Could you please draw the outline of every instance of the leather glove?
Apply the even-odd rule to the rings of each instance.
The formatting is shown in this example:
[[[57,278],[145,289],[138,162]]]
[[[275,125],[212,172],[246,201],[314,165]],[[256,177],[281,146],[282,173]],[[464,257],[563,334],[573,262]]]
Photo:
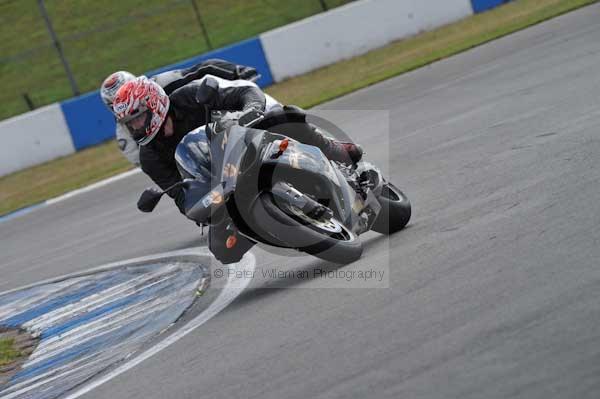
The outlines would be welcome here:
[[[264,112],[261,111],[254,108],[250,108],[242,112],[240,116],[238,121],[239,125],[247,127],[252,127],[257,123],[264,119]]]

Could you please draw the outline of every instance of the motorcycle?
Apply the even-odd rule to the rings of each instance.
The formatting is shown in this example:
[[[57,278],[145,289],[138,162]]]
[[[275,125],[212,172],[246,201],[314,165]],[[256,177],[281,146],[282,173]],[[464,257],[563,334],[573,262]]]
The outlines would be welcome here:
[[[137,207],[144,212],[151,212],[164,194],[177,187],[182,187],[186,192],[185,212],[187,217],[203,225],[226,224],[229,235],[226,242],[227,248],[233,248],[240,236],[254,243],[260,242],[271,246],[295,249],[335,263],[350,263],[361,257],[363,247],[357,236],[370,230],[384,234],[391,234],[405,227],[411,216],[411,203],[403,192],[383,177],[379,169],[368,161],[362,161],[352,166],[328,160],[319,148],[296,141],[282,134],[257,128],[265,116],[259,113],[242,115],[237,122],[231,114],[221,113],[220,117],[213,115],[214,122],[188,133],[178,146],[175,157],[184,180],[163,191],[152,188],[144,190]],[[205,167],[207,155],[210,159],[209,167]]]

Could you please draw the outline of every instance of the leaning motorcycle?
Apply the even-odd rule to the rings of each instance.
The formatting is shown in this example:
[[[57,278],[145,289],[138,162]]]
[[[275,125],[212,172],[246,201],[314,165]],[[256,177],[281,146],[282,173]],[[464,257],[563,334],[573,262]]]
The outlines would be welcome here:
[[[405,227],[411,216],[411,205],[405,194],[382,176],[380,169],[365,160],[351,166],[328,160],[319,148],[301,143],[281,134],[251,127],[260,123],[262,115],[244,116],[244,123],[221,123],[228,118],[226,113],[218,123],[212,123],[190,132],[177,147],[176,160],[185,180],[166,190],[146,189],[137,205],[144,212],[152,211],[162,195],[180,185],[186,192],[186,216],[200,224],[212,225],[226,223],[228,232],[227,248],[235,246],[238,237],[242,236],[254,243],[260,242],[272,246],[295,249],[335,263],[347,263],[357,260],[362,255],[362,245],[358,238],[360,234],[371,230],[384,234],[391,234]],[[205,167],[207,153],[210,158],[210,168]]]

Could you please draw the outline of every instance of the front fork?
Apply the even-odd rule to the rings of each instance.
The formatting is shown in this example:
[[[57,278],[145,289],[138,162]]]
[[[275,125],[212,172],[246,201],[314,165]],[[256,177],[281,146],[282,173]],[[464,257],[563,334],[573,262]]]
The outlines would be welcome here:
[[[333,212],[332,210],[299,191],[287,182],[278,182],[272,187],[271,192],[278,207],[283,210],[290,209],[290,207],[294,207],[300,210],[306,215],[314,219],[329,219],[333,217]],[[381,206],[372,190],[366,190],[366,198],[362,199],[360,195],[355,195],[352,210],[355,216],[350,218],[352,226],[349,226],[356,235],[361,234],[369,230],[374,222],[380,210]]]
[[[289,209],[290,206],[298,209],[308,216],[315,219],[329,219],[333,217],[333,213],[330,209],[294,188],[291,184],[279,181],[271,188],[271,192],[278,207],[283,210]]]

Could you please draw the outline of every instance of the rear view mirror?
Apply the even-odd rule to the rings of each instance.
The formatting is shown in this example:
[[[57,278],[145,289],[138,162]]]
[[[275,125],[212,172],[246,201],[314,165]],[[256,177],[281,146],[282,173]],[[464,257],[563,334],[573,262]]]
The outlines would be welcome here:
[[[147,188],[141,195],[138,201],[137,206],[140,211],[148,213],[153,211],[157,205],[161,198],[164,192],[160,191],[155,188]]]

